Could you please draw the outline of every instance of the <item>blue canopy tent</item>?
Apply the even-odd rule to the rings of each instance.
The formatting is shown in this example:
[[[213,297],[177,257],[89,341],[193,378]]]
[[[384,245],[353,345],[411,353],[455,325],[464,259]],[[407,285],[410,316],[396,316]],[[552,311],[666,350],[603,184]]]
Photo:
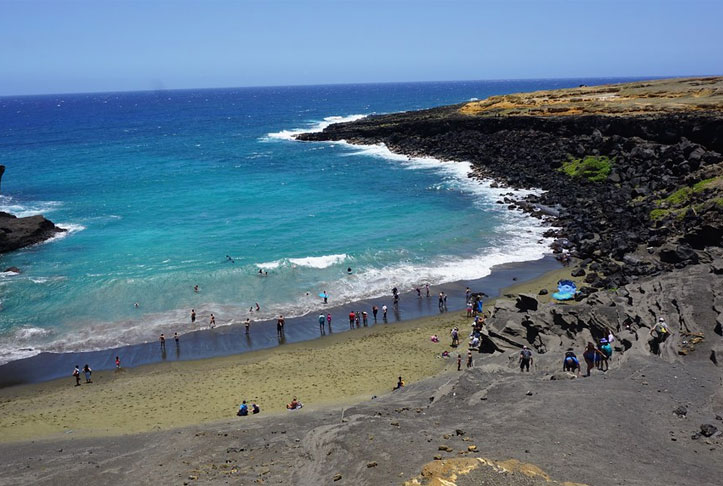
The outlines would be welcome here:
[[[552,297],[557,300],[569,300],[573,299],[577,291],[575,283],[569,280],[560,280],[558,283],[558,292],[553,293]]]

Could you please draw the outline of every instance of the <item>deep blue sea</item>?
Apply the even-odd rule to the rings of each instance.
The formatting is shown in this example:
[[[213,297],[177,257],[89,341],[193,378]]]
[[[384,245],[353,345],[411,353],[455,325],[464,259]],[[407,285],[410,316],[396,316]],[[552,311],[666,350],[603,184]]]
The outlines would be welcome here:
[[[341,143],[302,143],[291,140],[293,132],[319,130],[331,122],[371,114],[426,108],[500,94],[625,80],[570,79],[252,88],[65,95],[0,98],[0,163],[5,164],[0,210],[23,216],[41,213],[69,231],[65,235],[27,249],[0,256],[0,267],[18,266],[22,274],[0,274],[0,363],[41,352],[99,349],[155,340],[160,332],[192,331],[188,314],[193,307],[199,316],[195,328],[207,325],[212,312],[219,326],[278,315],[297,316],[319,309],[320,293],[326,290],[333,305],[388,293],[394,285],[404,291],[426,283],[434,284],[483,277],[498,263],[539,259],[547,250],[539,223],[494,203],[504,191],[467,178],[469,164],[394,156],[383,147],[354,147]],[[258,303],[261,311],[248,311]]]

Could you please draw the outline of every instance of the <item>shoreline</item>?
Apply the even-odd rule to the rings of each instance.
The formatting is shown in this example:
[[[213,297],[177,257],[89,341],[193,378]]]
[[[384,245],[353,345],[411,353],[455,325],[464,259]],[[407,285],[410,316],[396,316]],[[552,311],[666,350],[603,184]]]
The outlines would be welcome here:
[[[354,403],[390,392],[400,373],[408,385],[455,368],[456,360],[439,358],[439,354],[449,347],[449,328],[459,326],[464,336],[471,320],[458,310],[400,322],[393,325],[362,328],[353,333],[338,333],[319,339],[291,343],[284,346],[227,356],[193,360],[148,364],[119,371],[97,371],[93,373],[93,383],[74,387],[72,376],[39,383],[30,383],[0,389],[0,429],[5,430],[0,442],[12,442],[42,439],[112,436],[176,428],[232,418],[242,399],[258,401],[264,415],[284,411],[285,404],[295,395],[310,409]],[[558,279],[569,277],[570,267],[560,267],[523,282],[501,288],[499,294],[535,292],[541,288],[550,288]],[[430,334],[440,335],[440,343],[431,343]],[[458,352],[467,352],[463,343]],[[495,299],[490,299],[485,303],[491,305]]]
[[[256,321],[251,326],[250,336],[245,335],[243,323],[220,326],[213,329],[198,329],[180,334],[180,343],[177,348],[171,335],[166,336],[166,353],[161,353],[159,342],[149,342],[90,351],[53,353],[46,352],[0,365],[0,388],[31,383],[37,383],[68,376],[76,364],[83,366],[86,362],[96,371],[115,369],[115,356],[120,356],[123,368],[130,368],[157,363],[195,360],[242,354],[263,349],[272,349],[293,343],[320,339],[316,311],[304,316],[286,319],[286,330],[284,341],[277,338],[274,320]],[[448,312],[463,309],[465,287],[469,286],[473,292],[483,292],[492,298],[500,295],[505,288],[540,276],[562,266],[551,254],[546,254],[543,258],[531,261],[506,263],[492,267],[490,275],[475,280],[451,282],[430,288],[431,297],[420,299],[411,291],[400,293],[400,306],[396,313],[390,297],[360,300],[338,306],[320,307],[319,311],[333,314],[332,328],[334,333],[349,331],[347,316],[350,311],[364,310],[368,311],[370,328],[375,326],[370,307],[377,305],[380,310],[378,325],[384,324],[381,315],[381,306],[388,305],[388,324],[438,315],[437,296],[440,291],[448,295]]]

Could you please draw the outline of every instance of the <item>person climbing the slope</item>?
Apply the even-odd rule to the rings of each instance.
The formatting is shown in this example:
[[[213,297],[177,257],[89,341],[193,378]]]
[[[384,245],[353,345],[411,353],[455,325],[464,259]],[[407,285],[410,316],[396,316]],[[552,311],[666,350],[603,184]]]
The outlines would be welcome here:
[[[563,371],[576,372],[579,376],[581,372],[581,367],[578,359],[572,348],[568,348],[565,354],[563,365]]]
[[[532,352],[527,346],[523,346],[523,348],[520,353],[519,363],[521,372],[527,371],[528,373],[530,370],[530,366],[533,362]]]

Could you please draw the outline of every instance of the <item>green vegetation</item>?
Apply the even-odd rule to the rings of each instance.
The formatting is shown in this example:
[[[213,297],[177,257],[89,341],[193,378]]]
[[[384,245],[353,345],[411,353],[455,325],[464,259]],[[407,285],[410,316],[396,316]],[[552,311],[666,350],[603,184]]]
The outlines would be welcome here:
[[[693,204],[693,198],[708,189],[720,185],[723,181],[723,177],[718,176],[700,181],[693,185],[680,188],[669,195],[666,198],[655,201],[658,208],[650,211],[650,218],[653,222],[665,219],[669,216],[674,216],[679,219],[683,218],[688,209],[692,208],[696,212],[702,211],[705,203]],[[717,197],[712,200],[718,208],[723,208],[723,198]]]
[[[612,169],[613,164],[613,160],[605,156],[587,156],[581,159],[575,159],[571,158],[562,164],[560,171],[571,177],[577,178],[582,177],[592,182],[601,182],[607,179]]]

